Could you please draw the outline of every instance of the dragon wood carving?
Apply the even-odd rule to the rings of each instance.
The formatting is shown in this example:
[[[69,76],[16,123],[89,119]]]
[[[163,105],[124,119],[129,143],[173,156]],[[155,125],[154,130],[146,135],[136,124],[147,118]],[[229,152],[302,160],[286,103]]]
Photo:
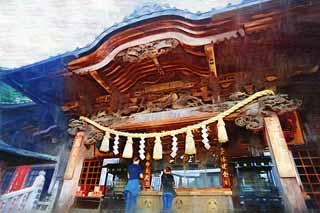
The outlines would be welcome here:
[[[88,145],[96,143],[101,142],[104,136],[104,132],[98,129],[91,125],[89,125],[85,122],[81,120],[73,119],[72,118],[69,122],[68,127],[68,133],[73,136],[75,136],[77,132],[81,131],[85,132],[85,136],[84,144]],[[117,121],[121,122],[121,120],[118,116],[108,115],[106,113],[102,112],[95,116],[92,116],[91,119],[103,126],[109,126],[117,122]],[[105,115],[100,115],[103,114]]]
[[[172,93],[162,95],[162,96],[155,99],[149,100],[146,101],[147,97],[143,97],[139,102],[139,104],[133,106],[123,105],[122,104],[122,108],[118,110],[115,114],[115,115],[120,116],[128,116],[135,113],[147,113],[158,112],[170,109],[179,109],[191,107],[195,107],[200,106],[204,104],[202,100],[199,98],[183,92],[179,93],[172,92]]]
[[[301,101],[294,99],[289,99],[288,95],[279,94],[281,95],[262,97],[257,101],[244,108],[240,114],[235,120],[236,125],[241,127],[245,127],[246,129],[255,131],[260,130],[264,127],[263,117],[269,115],[271,111],[280,115],[286,112],[290,112],[295,110],[301,105]]]
[[[143,108],[143,110],[139,113],[145,113],[158,112],[163,111],[167,109],[179,109],[199,106],[204,104],[201,99],[188,94],[182,93],[170,93],[158,99],[152,101],[148,101]]]
[[[154,59],[161,55],[168,53],[168,52],[177,47],[179,43],[178,40],[174,39],[167,39],[163,40],[160,40],[147,43],[128,48],[128,49],[122,51],[117,55],[117,59],[118,58],[125,62],[137,62],[147,58]]]

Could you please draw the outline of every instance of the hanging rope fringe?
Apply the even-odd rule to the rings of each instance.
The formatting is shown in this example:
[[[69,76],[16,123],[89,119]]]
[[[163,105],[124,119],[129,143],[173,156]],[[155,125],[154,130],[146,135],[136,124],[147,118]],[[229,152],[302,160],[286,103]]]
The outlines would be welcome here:
[[[185,145],[185,154],[192,155],[192,154],[196,154],[196,151],[195,144],[191,129],[189,130],[187,130],[185,142],[186,142]]]
[[[119,147],[118,148],[119,142],[119,135],[116,135],[114,139],[113,153],[116,155],[120,154],[119,153],[118,149]]]
[[[104,152],[108,152],[109,150],[109,145],[110,135],[107,131],[104,136],[100,147],[100,151]]]
[[[222,118],[219,118],[218,121],[217,126],[218,136],[218,140],[220,143],[224,143],[228,141],[227,130],[226,132],[225,124]]]
[[[122,157],[125,158],[132,158],[133,156],[133,141],[131,137],[128,137],[123,153]]]
[[[154,148],[154,159],[162,159],[162,147],[160,138],[162,137],[175,135],[182,134],[186,134],[186,141],[185,154],[192,154],[196,153],[194,140],[192,134],[191,130],[199,129],[212,123],[218,121],[217,127],[218,131],[218,138],[219,142],[223,143],[228,141],[227,133],[223,119],[224,118],[260,97],[265,96],[274,95],[274,92],[270,90],[265,90],[256,93],[245,99],[241,101],[232,107],[216,116],[209,119],[193,125],[174,130],[160,132],[150,133],[132,133],[119,131],[103,126],[96,122],[86,117],[81,116],[80,119],[92,125],[101,130],[106,132],[105,138],[108,132],[110,138],[110,134],[116,135],[116,136],[113,148],[113,151],[117,156],[118,152],[119,136],[127,137],[128,139],[123,153],[123,157],[128,158],[132,158],[133,153],[132,142],[133,144],[132,138],[156,138]],[[206,134],[202,132],[203,136],[203,142],[206,149],[210,148]],[[172,149],[172,156],[176,156],[176,152]],[[108,140],[107,141],[107,137],[103,147],[105,147]],[[174,144],[174,137],[173,142]]]
[[[162,159],[162,147],[161,140],[159,136],[157,136],[154,142],[155,144],[154,143],[153,155],[153,159],[158,160]]]

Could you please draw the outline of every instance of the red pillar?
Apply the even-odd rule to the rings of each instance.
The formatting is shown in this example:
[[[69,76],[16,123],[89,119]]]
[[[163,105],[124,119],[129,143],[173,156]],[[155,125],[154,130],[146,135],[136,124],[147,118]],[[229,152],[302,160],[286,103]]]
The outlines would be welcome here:
[[[17,191],[17,190],[21,189],[24,182],[24,180],[28,173],[30,169],[30,167],[29,165],[25,165],[23,166],[18,166],[17,168],[14,176],[9,187],[9,192]]]

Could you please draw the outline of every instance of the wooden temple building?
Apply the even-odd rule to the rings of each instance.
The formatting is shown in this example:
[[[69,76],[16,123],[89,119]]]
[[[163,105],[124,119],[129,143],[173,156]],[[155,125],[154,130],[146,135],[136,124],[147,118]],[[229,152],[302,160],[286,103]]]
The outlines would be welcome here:
[[[172,205],[177,212],[277,211],[302,212],[320,207],[320,154],[319,150],[320,116],[319,86],[320,26],[320,2],[311,0],[259,0],[255,1],[244,1],[238,5],[196,14],[174,8],[167,8],[156,5],[148,5],[136,11],[122,22],[106,30],[89,46],[51,58],[41,62],[1,73],[1,80],[27,96],[50,115],[59,131],[59,136],[52,137],[62,141],[57,147],[70,148],[70,153],[63,157],[60,151],[56,167],[62,175],[54,181],[59,181],[58,193],[52,201],[56,212],[78,211],[87,209],[105,212],[122,209],[124,202],[122,192],[127,180],[126,168],[134,155],[139,156],[144,170],[144,177],[141,181],[141,191],[137,205],[139,212],[156,212],[162,209],[160,185],[161,172],[166,166],[170,166],[175,179],[177,195]],[[0,136],[9,138],[8,130],[4,130]],[[69,134],[69,139],[61,135],[62,131]],[[0,175],[5,173],[5,166]]]

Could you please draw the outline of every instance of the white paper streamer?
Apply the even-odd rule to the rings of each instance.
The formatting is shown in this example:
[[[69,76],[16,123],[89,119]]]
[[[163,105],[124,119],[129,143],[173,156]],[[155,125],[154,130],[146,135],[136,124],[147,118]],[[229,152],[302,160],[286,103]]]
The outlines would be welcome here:
[[[118,144],[119,146],[119,135],[116,135],[114,139],[113,152],[116,156],[117,155],[119,154],[119,150],[117,149],[119,149]]]
[[[139,156],[141,160],[144,160],[145,158],[145,153],[144,155],[145,151],[144,148],[145,150],[145,139],[143,138],[141,138],[139,148]]]
[[[205,148],[208,150],[209,150],[211,146],[210,146],[208,137],[207,128],[204,124],[201,128],[202,143],[203,143]]]
[[[178,145],[177,140],[178,140],[176,136],[174,135],[172,135],[172,151],[170,155],[172,158],[175,158],[177,154],[178,147],[176,146]]]

